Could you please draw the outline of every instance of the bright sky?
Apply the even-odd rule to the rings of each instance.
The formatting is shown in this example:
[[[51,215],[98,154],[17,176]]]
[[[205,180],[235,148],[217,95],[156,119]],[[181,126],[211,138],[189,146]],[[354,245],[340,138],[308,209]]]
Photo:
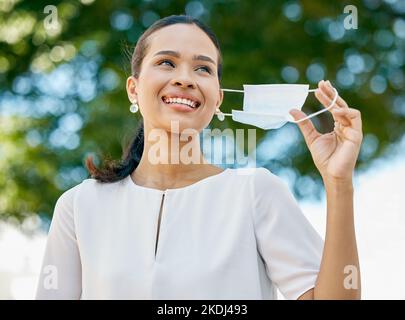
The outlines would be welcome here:
[[[405,299],[405,278],[403,274],[405,267],[405,152],[397,153],[394,158],[376,160],[368,171],[355,177],[355,219],[361,271],[363,299]],[[45,246],[46,234],[38,233],[32,238],[27,237],[10,225],[0,224],[0,299],[33,299],[38,274]],[[304,213],[320,234],[324,237],[326,222],[326,205],[324,200],[318,203],[301,201],[300,205]],[[29,221],[28,227],[35,226],[36,221]],[[397,149],[404,150],[402,142]]]
[[[403,155],[384,162],[383,160],[370,167],[367,173],[358,176],[355,180],[355,223],[362,281],[362,299],[405,299],[405,277],[403,273],[405,269],[405,159]],[[325,232],[326,222],[326,201],[319,203],[311,203],[301,202],[301,207],[318,232],[323,236]]]

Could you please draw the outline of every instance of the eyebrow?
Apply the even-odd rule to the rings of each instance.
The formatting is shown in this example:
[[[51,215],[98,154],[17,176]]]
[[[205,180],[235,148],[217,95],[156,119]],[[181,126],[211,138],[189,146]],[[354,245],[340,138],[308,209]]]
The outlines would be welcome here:
[[[168,55],[173,56],[177,58],[181,58],[179,57],[181,56],[179,52],[170,50],[164,50],[156,53],[154,56],[161,55]],[[194,55],[192,59],[193,60],[197,60],[209,62],[215,65],[215,64],[214,60],[207,56],[201,55]]]

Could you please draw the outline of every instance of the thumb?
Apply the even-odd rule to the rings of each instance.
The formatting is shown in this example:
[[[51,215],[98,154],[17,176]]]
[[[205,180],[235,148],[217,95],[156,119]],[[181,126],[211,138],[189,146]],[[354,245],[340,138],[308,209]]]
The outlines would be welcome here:
[[[310,119],[307,119],[303,121],[296,124],[298,125],[309,148],[313,141],[321,135],[316,129]],[[293,117],[295,121],[297,121],[306,117],[306,114],[300,110],[296,109],[291,109],[289,112],[292,117]]]
[[[299,120],[305,117],[306,117],[306,115],[303,111],[296,109],[291,109],[289,112],[290,115],[292,115],[295,121]]]

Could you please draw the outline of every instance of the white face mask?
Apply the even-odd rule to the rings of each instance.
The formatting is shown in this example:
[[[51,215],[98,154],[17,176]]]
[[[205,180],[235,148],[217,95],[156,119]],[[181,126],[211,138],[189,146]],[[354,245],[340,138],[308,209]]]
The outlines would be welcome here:
[[[252,125],[267,130],[280,128],[288,122],[298,123],[324,112],[333,107],[338,97],[338,92],[334,88],[335,96],[330,105],[324,109],[311,114],[302,119],[295,121],[289,113],[290,109],[301,109],[309,93],[316,90],[309,90],[309,85],[293,84],[265,84],[261,85],[243,85],[244,90],[222,89],[223,91],[234,92],[244,92],[243,111],[237,110],[232,110],[232,114],[223,114],[227,116],[232,116],[233,120],[238,122]]]

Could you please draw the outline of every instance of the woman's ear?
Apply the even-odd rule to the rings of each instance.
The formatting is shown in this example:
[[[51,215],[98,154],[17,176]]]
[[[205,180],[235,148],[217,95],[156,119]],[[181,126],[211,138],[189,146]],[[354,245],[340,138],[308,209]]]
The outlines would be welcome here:
[[[136,86],[136,80],[133,76],[129,76],[127,79],[126,84],[126,88],[128,97],[131,103],[132,102],[135,100],[139,100],[137,99]]]
[[[224,94],[223,90],[219,89],[219,99],[216,105],[216,108],[219,108],[221,105],[223,101]]]

